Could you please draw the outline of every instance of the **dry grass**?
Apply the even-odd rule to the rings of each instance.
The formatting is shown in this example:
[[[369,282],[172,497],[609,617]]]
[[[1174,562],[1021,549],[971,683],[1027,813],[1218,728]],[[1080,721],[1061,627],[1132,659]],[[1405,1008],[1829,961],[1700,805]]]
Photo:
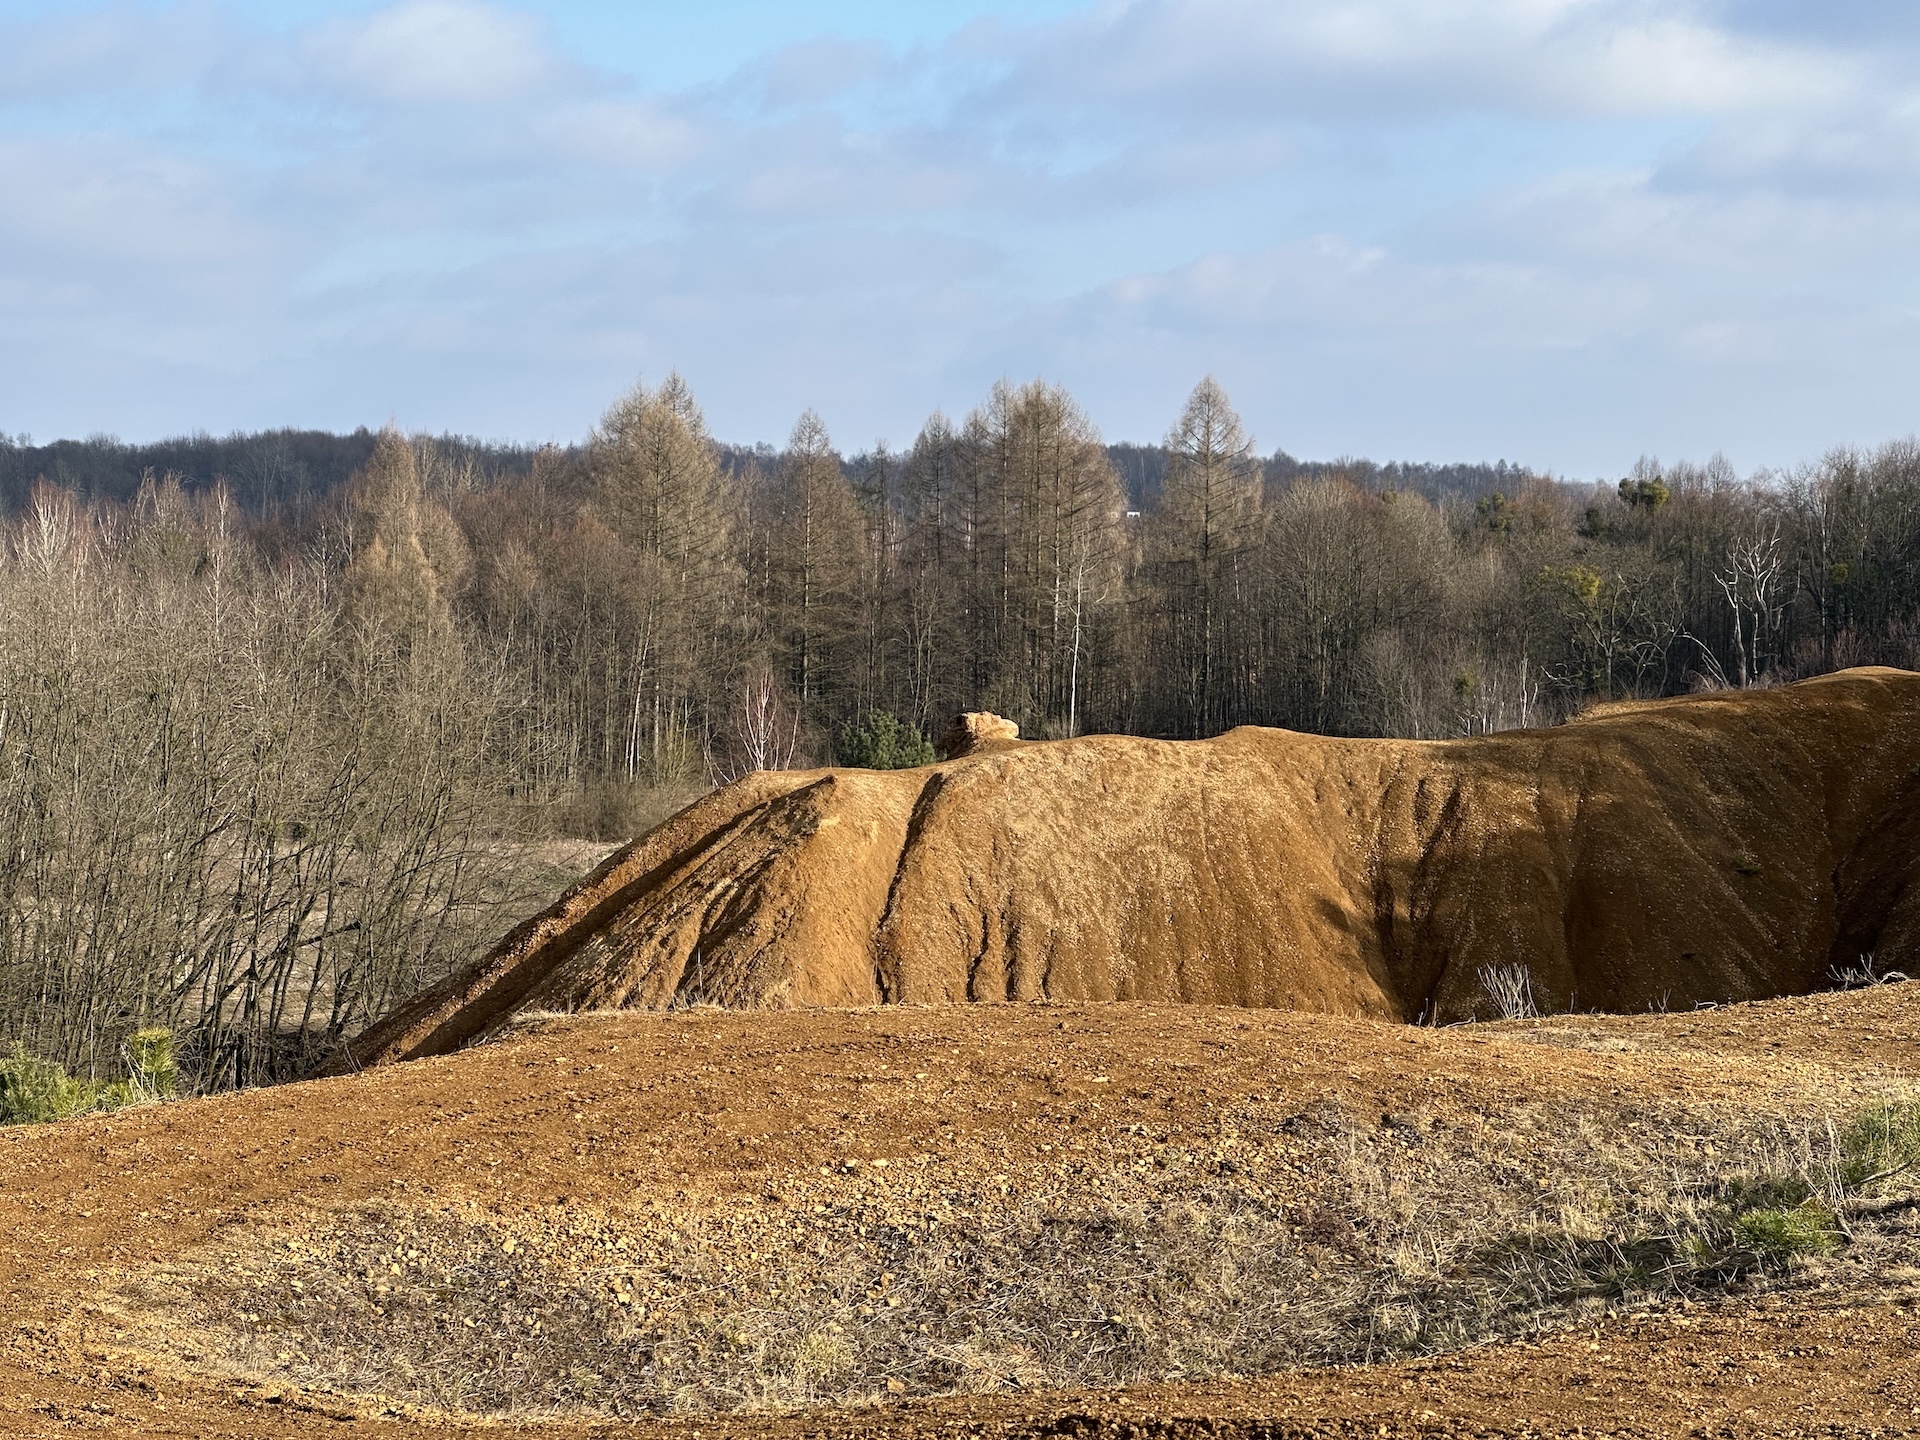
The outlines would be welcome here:
[[[1141,1126],[1098,1172],[953,1177],[904,1202],[821,1203],[765,1197],[703,1212],[589,1213],[564,1206],[510,1218],[463,1205],[296,1216],[228,1231],[215,1246],[127,1292],[124,1304],[146,1344],[214,1368],[229,1367],[310,1388],[470,1412],[648,1414],[853,1404],[894,1395],[1109,1386],[1151,1379],[1246,1374],[1425,1353],[1753,1285],[1863,1287],[1920,1270],[1919,1213],[1896,1192],[1870,1200],[1844,1192],[1840,1132],[1815,1115],[1768,1123],[1696,1110],[1578,1112],[1528,1105],[1451,1124],[1420,1114],[1357,1118],[1327,1103],[1291,1116],[1249,1103],[1207,1152],[1180,1150]]]

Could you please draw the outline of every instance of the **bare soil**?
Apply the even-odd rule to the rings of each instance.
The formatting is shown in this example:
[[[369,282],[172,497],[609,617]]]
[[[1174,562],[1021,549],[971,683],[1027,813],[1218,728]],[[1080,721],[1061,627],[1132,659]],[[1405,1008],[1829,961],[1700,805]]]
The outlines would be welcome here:
[[[1818,1159],[1831,1123],[1920,1086],[1920,983],[1671,1014],[1429,1028],[1275,1011],[1155,1004],[891,1007],[849,1011],[618,1013],[535,1020],[467,1052],[332,1079],[0,1133],[0,1268],[9,1322],[0,1335],[0,1432],[208,1436],[630,1433],[671,1436],[1891,1435],[1920,1433],[1920,1222],[1899,1188],[1857,1211],[1833,1254],[1717,1272],[1636,1267],[1633,1258],[1739,1176]]]
[[[706,1002],[748,1008],[1032,1000],[1213,1002],[1409,1021],[1492,1017],[1486,974],[1524,965],[1541,1009],[1628,1012],[1810,992],[1872,953],[1883,966],[1920,971],[1920,673],[1862,668],[1770,690],[1608,706],[1554,729],[1444,742],[1337,739],[1246,727],[1209,741],[1167,742],[1109,735],[1035,744],[1008,741],[919,770],[756,773],[699,801],[616,855],[547,911],[356,1039],[334,1070],[451,1052],[528,1010],[668,1009]]]

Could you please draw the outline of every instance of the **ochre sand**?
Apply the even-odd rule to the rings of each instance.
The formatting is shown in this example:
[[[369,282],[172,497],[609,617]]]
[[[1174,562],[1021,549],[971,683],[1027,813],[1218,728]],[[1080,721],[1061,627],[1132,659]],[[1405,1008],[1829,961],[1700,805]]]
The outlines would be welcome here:
[[[1406,1020],[1487,1017],[1481,971],[1525,964],[1543,1009],[1632,1012],[1807,992],[1870,952],[1885,966],[1920,957],[1920,674],[1863,668],[1772,690],[1609,706],[1560,727],[1448,742],[1342,740],[1247,727],[1206,742],[1164,742],[1112,736],[1005,746],[919,770],[758,773],[706,797],[628,848],[470,967],[415,997],[333,1059],[330,1072],[452,1051],[526,1010],[663,1009],[702,1001],[738,1008],[1004,1001],[1170,1000]]]

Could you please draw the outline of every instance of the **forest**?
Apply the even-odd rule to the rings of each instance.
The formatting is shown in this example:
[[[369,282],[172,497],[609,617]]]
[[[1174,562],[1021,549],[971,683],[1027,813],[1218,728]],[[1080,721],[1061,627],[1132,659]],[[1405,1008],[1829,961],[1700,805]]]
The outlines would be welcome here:
[[[781,450],[716,443],[688,386],[672,377],[619,398],[581,445],[537,450],[385,432],[188,439],[150,447],[1,438],[0,689],[0,1038],[84,1074],[113,1073],[136,1031],[170,1028],[191,1084],[209,1089],[287,1078],[552,892],[551,841],[624,839],[710,787],[756,768],[916,762],[954,712],[992,709],[1041,739],[1105,731],[1189,739],[1247,723],[1354,736],[1454,737],[1556,723],[1598,701],[1770,684],[1855,664],[1920,665],[1920,445],[1837,451],[1789,472],[1738,477],[1728,464],[1640,464],[1607,483],[1576,483],[1514,467],[1309,463],[1256,453],[1222,388],[1202,380],[1159,445],[1109,445],[1059,386],[1002,383],[962,420],[933,416],[909,448],[841,455],[817,415],[802,415]]]

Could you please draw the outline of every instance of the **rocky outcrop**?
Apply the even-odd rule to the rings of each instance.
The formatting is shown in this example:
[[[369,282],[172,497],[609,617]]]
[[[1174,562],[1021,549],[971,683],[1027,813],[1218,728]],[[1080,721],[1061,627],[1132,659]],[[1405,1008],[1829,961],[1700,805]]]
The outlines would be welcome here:
[[[1019,739],[1019,726],[1012,721],[989,712],[971,712],[958,715],[938,742],[938,751],[944,759],[959,759],[995,748],[1003,748]]]

